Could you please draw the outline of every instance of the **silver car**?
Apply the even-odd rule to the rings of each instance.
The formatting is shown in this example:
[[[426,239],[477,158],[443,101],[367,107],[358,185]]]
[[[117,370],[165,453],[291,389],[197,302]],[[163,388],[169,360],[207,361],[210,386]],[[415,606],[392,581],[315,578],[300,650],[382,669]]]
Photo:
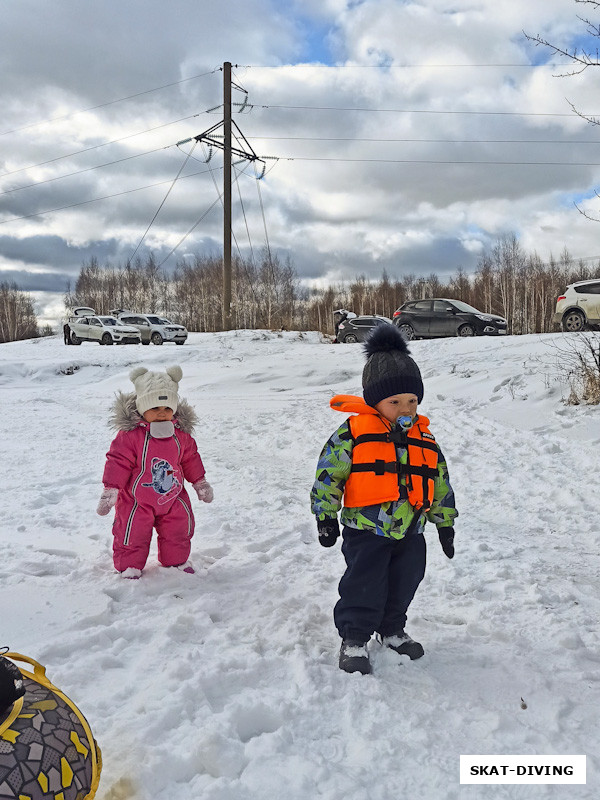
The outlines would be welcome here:
[[[84,341],[90,341],[97,342],[102,345],[125,344],[139,344],[141,340],[140,334],[137,328],[123,324],[113,316],[91,315],[86,314],[69,317],[68,323],[70,330],[70,340],[72,345],[79,345]]]
[[[135,327],[140,333],[142,344],[147,345],[151,343],[155,345],[161,345],[165,342],[174,342],[179,345],[183,345],[188,338],[188,331],[184,326],[173,323],[167,319],[153,314],[142,314],[120,310],[114,310],[115,314],[121,323]]]

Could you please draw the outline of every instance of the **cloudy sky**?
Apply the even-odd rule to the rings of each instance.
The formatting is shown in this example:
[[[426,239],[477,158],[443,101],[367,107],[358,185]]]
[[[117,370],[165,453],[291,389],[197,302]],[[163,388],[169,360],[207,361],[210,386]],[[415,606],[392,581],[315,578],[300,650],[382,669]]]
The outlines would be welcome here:
[[[573,203],[600,217],[600,129],[573,114],[570,103],[584,114],[600,116],[600,68],[567,78],[566,60],[526,40],[523,31],[568,48],[591,44],[579,15],[600,19],[593,6],[568,0],[241,0],[101,0],[10,0],[3,4],[0,31],[0,106],[0,280],[12,280],[35,295],[42,317],[60,316],[60,295],[90,256],[115,263],[152,251],[168,271],[185,254],[222,249],[222,154],[186,141],[222,120],[223,61],[233,62],[235,121],[262,163],[239,162],[234,168],[234,236],[242,254],[260,251],[266,241],[282,255],[290,255],[302,280],[315,284],[348,280],[357,275],[452,273],[460,266],[472,272],[482,252],[505,233],[515,233],[525,249],[546,259],[566,248],[575,258],[600,258],[600,225],[585,219]]]

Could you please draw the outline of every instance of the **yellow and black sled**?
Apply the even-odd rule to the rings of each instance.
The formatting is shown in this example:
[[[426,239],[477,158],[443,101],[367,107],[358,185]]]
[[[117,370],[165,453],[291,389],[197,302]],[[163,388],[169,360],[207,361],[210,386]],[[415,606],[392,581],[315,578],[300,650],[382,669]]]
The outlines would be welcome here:
[[[0,708],[0,800],[91,800],[97,792],[101,768],[101,755],[86,719],[72,701],[49,681],[45,674],[45,668],[31,658],[14,652],[1,653],[0,660],[9,659],[8,668],[16,672],[14,661],[27,663],[32,669],[18,668],[22,679],[15,682],[18,688],[15,694],[22,694],[5,709]]]

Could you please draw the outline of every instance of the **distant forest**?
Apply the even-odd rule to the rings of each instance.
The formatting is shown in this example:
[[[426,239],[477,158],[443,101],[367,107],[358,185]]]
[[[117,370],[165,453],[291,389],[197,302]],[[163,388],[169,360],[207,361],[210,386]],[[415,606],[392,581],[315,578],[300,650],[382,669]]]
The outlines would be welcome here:
[[[380,314],[391,318],[395,310],[407,300],[440,297],[460,299],[487,313],[499,314],[508,320],[508,332],[512,334],[540,333],[555,330],[552,321],[556,300],[569,283],[600,276],[600,265],[574,261],[566,250],[556,259],[545,262],[536,254],[526,254],[513,234],[498,239],[492,248],[481,256],[474,273],[470,274],[460,268],[448,279],[433,272],[427,276],[417,276],[398,267],[397,276],[385,272],[377,282],[360,276],[323,290],[310,290],[303,288],[292,262],[265,251],[257,263],[239,258],[233,264],[232,327],[309,330],[333,333],[333,311],[343,307],[358,314]],[[68,312],[78,306],[90,306],[103,315],[114,308],[157,313],[184,325],[191,331],[216,331],[221,329],[222,311],[222,262],[219,256],[197,256],[180,261],[171,275],[164,274],[151,255],[124,265],[100,264],[93,259],[83,264],[75,285],[64,297]]]

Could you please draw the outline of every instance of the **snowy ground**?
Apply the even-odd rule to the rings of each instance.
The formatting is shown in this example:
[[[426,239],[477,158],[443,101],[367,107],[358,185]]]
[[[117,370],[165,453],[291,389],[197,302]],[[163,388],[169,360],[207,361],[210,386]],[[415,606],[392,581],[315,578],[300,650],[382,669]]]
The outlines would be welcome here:
[[[344,562],[340,550],[319,547],[307,498],[321,445],[344,417],[327,407],[333,393],[360,393],[361,348],[324,342],[318,334],[246,332],[192,335],[185,347],[66,347],[56,337],[0,346],[1,430],[6,482],[0,524],[1,643],[43,662],[51,679],[78,704],[90,722],[105,759],[98,800],[358,800],[488,798],[597,798],[600,794],[600,533],[598,524],[600,407],[565,407],[554,369],[561,335],[416,342],[411,348],[424,376],[425,398],[422,406],[447,458],[460,512],[454,561],[444,558],[434,528],[428,526],[429,570],[411,608],[408,631],[425,644],[426,657],[413,663],[372,643],[373,676],[346,675],[337,669],[338,640],[331,617]],[[211,506],[195,504],[197,531],[191,554],[199,573],[191,576],[158,567],[154,550],[141,582],[124,581],[112,572],[110,519],[95,515],[105,454],[112,437],[105,420],[115,391],[132,389],[126,374],[138,362],[155,369],[179,362],[184,370],[181,392],[196,408],[203,422],[196,436],[216,498]],[[587,786],[459,786],[459,754],[587,754]]]

